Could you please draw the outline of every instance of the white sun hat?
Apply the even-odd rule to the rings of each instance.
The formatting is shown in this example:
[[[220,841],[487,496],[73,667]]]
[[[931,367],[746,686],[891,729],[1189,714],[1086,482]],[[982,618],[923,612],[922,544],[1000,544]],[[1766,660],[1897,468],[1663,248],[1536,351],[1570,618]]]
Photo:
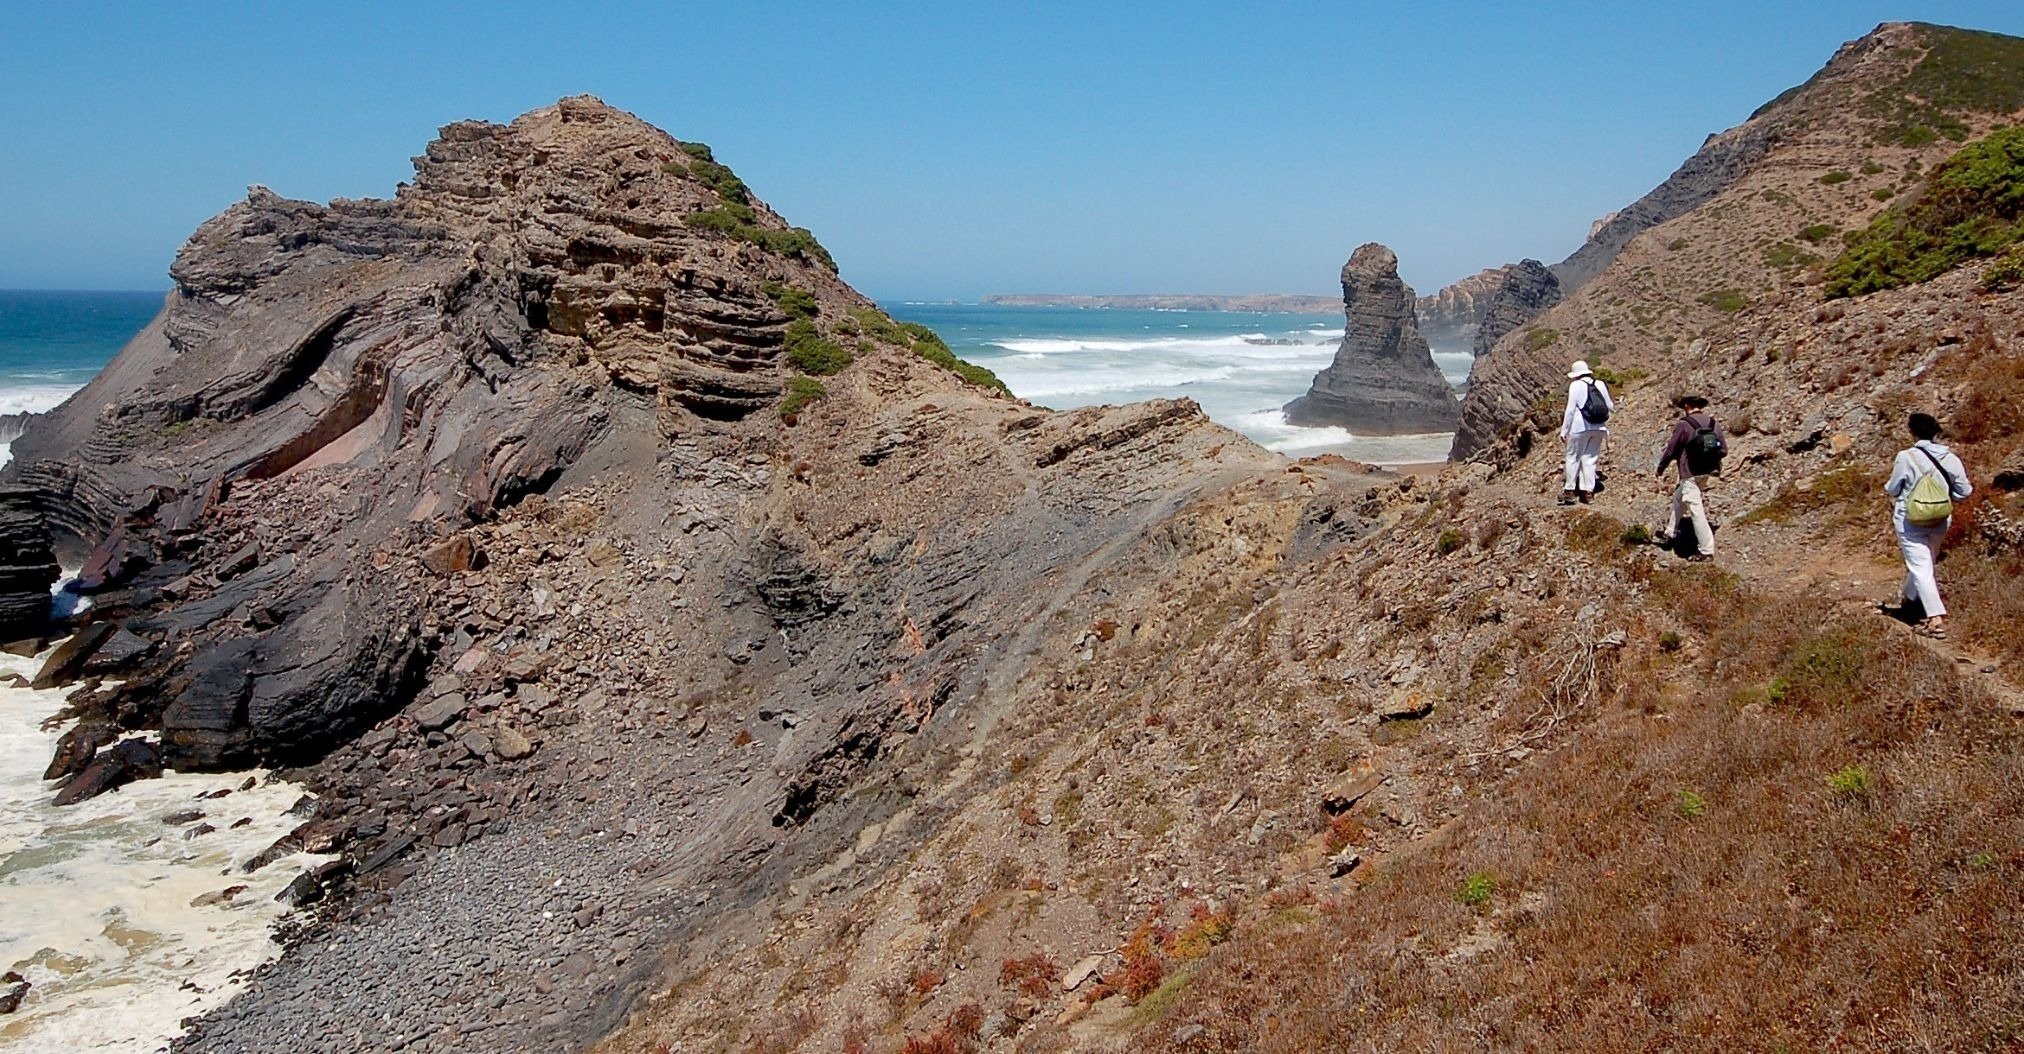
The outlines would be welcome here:
[[[1576,360],[1572,365],[1567,376],[1571,379],[1578,379],[1593,374],[1586,360]]]

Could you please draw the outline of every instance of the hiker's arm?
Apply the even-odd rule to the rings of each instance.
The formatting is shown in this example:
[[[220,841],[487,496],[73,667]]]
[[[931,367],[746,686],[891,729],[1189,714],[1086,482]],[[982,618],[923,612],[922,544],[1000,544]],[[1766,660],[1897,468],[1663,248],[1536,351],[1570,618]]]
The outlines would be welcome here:
[[[1577,393],[1579,387],[1578,383],[1570,386],[1563,412],[1563,416],[1560,431],[1560,438],[1566,439],[1571,436],[1576,418],[1580,411]]]
[[[1892,497],[1900,497],[1913,480],[1907,456],[1901,452],[1895,460],[1892,474],[1884,486],[1884,491]]]
[[[1961,500],[1970,496],[1973,492],[1973,488],[1964,464],[1957,456],[1950,453],[1947,460],[1951,460],[1954,464],[1950,467],[1959,471],[1953,471],[1950,485],[1957,485],[1958,489],[1951,492],[1950,497],[1955,500]]]
[[[1668,466],[1681,456],[1691,435],[1687,430],[1687,426],[1684,421],[1675,423],[1654,474],[1663,477]]]

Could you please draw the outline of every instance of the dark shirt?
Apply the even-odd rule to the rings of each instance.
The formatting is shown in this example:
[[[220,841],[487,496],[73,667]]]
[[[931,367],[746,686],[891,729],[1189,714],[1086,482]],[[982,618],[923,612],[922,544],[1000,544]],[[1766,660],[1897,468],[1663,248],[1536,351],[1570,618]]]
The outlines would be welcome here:
[[[1677,464],[1678,479],[1687,480],[1696,475],[1690,469],[1686,455],[1688,446],[1701,428],[1712,427],[1716,435],[1726,440],[1719,424],[1711,415],[1697,411],[1686,415],[1675,423],[1667,445],[1655,471],[1662,473],[1669,464]]]

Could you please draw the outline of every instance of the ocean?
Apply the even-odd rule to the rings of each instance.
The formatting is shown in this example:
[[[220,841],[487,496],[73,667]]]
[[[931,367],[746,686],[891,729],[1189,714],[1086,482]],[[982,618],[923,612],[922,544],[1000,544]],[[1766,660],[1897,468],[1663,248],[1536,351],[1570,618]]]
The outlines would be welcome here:
[[[1451,433],[1383,437],[1354,435],[1341,428],[1306,428],[1287,425],[1280,407],[1306,392],[1316,372],[1328,365],[1343,334],[1343,315],[1017,307],[903,302],[884,305],[895,317],[934,328],[959,356],[994,370],[1018,396],[1058,409],[1160,398],[1193,397],[1212,419],[1271,449],[1294,457],[1333,453],[1380,465],[1442,461],[1447,456]],[[1466,350],[1436,349],[1435,360],[1451,383],[1461,385],[1473,361]]]
[[[894,316],[935,328],[958,355],[993,369],[1017,396],[1060,409],[1184,396],[1198,401],[1211,418],[1271,449],[1297,457],[1333,452],[1378,465],[1438,461],[1446,457],[1449,434],[1385,437],[1354,435],[1340,428],[1304,428],[1287,425],[1279,407],[1306,392],[1314,374],[1329,363],[1344,326],[1340,315],[1052,308],[900,302],[885,305]],[[0,291],[0,415],[51,409],[88,380],[160,309],[163,293]],[[1436,349],[1435,360],[1452,383],[1461,385],[1472,361],[1463,349]]]

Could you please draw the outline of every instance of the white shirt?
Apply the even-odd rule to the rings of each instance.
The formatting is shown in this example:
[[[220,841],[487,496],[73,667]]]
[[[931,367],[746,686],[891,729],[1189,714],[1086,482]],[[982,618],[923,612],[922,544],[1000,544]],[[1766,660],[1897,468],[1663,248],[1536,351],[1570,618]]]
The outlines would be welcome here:
[[[1582,415],[1581,408],[1587,398],[1589,387],[1592,383],[1601,393],[1605,402],[1614,413],[1615,407],[1606,384],[1590,376],[1572,380],[1570,384],[1560,435],[1564,440],[1579,434],[1592,431],[1606,433],[1606,424],[1591,423]]]
[[[1963,463],[1946,445],[1934,441],[1920,440],[1913,447],[1900,451],[1896,456],[1892,474],[1883,489],[1895,499],[1893,513],[1894,526],[1901,533],[1907,530],[1905,518],[1905,504],[1909,494],[1920,478],[1938,473],[1934,461],[1944,468],[1951,499],[1958,501],[1972,495],[1972,486]],[[1920,530],[1943,529],[1946,524],[1937,524]]]

